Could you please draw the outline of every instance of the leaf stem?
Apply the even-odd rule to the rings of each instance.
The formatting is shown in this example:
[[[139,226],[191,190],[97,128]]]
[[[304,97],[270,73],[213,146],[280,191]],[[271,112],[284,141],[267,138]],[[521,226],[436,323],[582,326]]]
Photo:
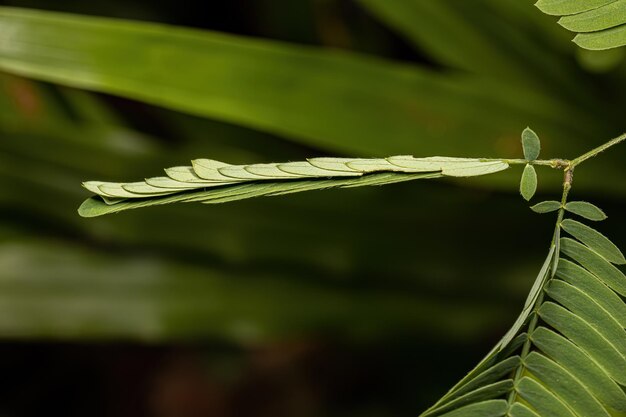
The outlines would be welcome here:
[[[525,367],[524,361],[530,352],[532,343],[531,340],[532,334],[535,330],[539,322],[538,311],[539,307],[543,304],[544,296],[544,288],[554,276],[556,269],[551,267],[546,273],[547,275],[543,283],[533,309],[526,333],[528,333],[520,354],[521,362],[514,375],[514,388],[509,395],[508,399],[509,407],[514,403],[517,397],[517,392],[515,387],[521,378],[523,374]],[[561,201],[561,207],[559,211],[550,248],[555,247],[552,262],[556,265],[558,261],[560,253],[560,229],[565,213],[565,206],[572,186],[574,169],[570,163],[564,170],[564,174],[563,191]]]
[[[529,165],[548,166],[557,169],[562,169],[569,165],[569,161],[561,159],[539,160],[529,161],[525,159],[503,159],[499,158],[497,159],[481,158],[480,161],[483,162],[493,162],[495,161],[507,163],[511,165],[524,165],[531,164]]]
[[[618,137],[613,139],[606,143],[580,156],[576,158],[570,162],[570,168],[572,169],[583,162],[587,160],[596,156],[602,152],[626,140],[626,133]]]

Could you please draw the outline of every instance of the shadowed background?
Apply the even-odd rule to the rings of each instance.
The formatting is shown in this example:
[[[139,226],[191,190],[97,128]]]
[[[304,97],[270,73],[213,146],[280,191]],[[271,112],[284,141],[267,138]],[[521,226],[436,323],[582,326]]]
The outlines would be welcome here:
[[[542,137],[543,157],[573,157],[623,132],[626,67],[621,51],[594,53],[577,50],[569,34],[525,0],[243,0],[217,3],[111,1],[2,1],[7,5],[156,22],[206,29],[205,39],[229,44],[218,51],[185,45],[188,57],[221,54],[219,65],[203,66],[192,59],[166,75],[183,85],[188,72],[200,91],[216,92],[173,104],[157,94],[149,99],[99,88],[94,92],[76,88],[70,71],[54,67],[55,54],[36,64],[67,81],[35,74],[39,82],[19,76],[0,41],[0,138],[0,372],[4,376],[0,393],[0,416],[22,417],[46,414],[70,416],[249,417],[335,416],[356,417],[414,416],[438,398],[483,356],[515,320],[547,250],[554,218],[533,214],[517,194],[518,169],[480,179],[421,181],[378,188],[316,192],[211,206],[189,204],[132,211],[96,219],[80,219],[75,210],[88,193],[79,186],[83,180],[129,181],[160,174],[161,170],[202,156],[235,164],[295,160],[324,155],[362,157],[398,154],[520,158],[519,134],[529,124]],[[626,224],[619,215],[626,204],[624,149],[618,148],[583,166],[577,174],[573,198],[594,200],[611,218],[599,227],[618,243],[626,243]],[[558,173],[540,170],[540,197],[557,198],[561,180]],[[99,55],[111,70],[141,67],[131,54],[118,62]],[[150,96],[155,88],[148,77],[135,86]],[[52,37],[80,39],[81,33],[50,33]],[[119,36],[120,47],[137,41]]]

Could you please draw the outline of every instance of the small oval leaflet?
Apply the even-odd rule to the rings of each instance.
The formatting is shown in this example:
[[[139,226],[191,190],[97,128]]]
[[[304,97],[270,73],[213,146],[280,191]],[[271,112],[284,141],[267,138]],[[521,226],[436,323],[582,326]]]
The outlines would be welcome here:
[[[530,201],[536,192],[537,188],[537,175],[535,169],[532,165],[528,164],[525,168],[523,172],[520,184],[520,192],[525,200]]]
[[[540,140],[536,133],[531,129],[527,127],[522,133],[522,142],[524,155],[526,160],[530,161],[534,161],[538,158],[541,149]]]
[[[565,209],[570,212],[591,221],[602,221],[608,218],[606,215],[601,209],[594,205],[590,203],[582,201],[576,201],[574,202],[570,202],[565,205]]]
[[[542,214],[558,211],[562,206],[561,202],[555,201],[545,201],[537,204],[531,207],[531,210],[537,213]]]

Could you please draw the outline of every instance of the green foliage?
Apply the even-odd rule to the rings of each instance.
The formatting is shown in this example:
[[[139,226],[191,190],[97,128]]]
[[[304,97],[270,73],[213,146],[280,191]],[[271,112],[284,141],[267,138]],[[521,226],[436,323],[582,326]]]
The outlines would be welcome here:
[[[602,50],[620,47],[626,45],[626,2],[619,0],[539,0],[535,5],[546,14],[561,16],[559,24],[570,31],[578,33],[573,41],[583,48],[591,50]]]
[[[79,209],[80,216],[91,217],[134,208],[178,202],[199,202],[209,204],[220,203],[261,196],[272,196],[330,188],[347,188],[371,185],[381,185],[418,179],[445,177],[467,177],[485,175],[505,170],[510,166],[504,161],[482,161],[478,159],[437,157],[425,158],[415,158],[411,156],[394,156],[382,159],[312,158],[306,161],[269,164],[231,165],[218,161],[203,159],[193,161],[193,166],[169,168],[165,170],[168,177],[149,178],[142,182],[130,183],[109,183],[90,181],[82,185],[100,197],[87,200]]]
[[[511,337],[506,338],[464,379],[422,416],[437,416],[470,415],[474,411],[500,404],[494,416],[614,416],[615,412],[626,413],[626,395],[623,388],[626,384],[626,332],[624,326],[626,304],[623,299],[625,276],[611,265],[611,260],[624,262],[620,252],[604,237],[589,227],[568,219],[560,221],[556,228],[561,227],[580,241],[564,238],[560,246],[562,255],[571,257],[577,264],[563,258],[554,273],[545,268],[557,255],[554,250],[557,246],[555,241],[530,296],[524,311],[510,333],[523,339],[514,344]]]
[[[0,67],[5,71],[70,86],[105,92],[281,135],[283,140],[327,150],[371,155],[417,148],[429,152],[438,144],[470,153],[504,148],[517,141],[516,129],[536,120],[550,134],[553,146],[565,145],[574,153],[578,142],[571,142],[572,133],[583,142],[621,123],[623,115],[581,70],[570,68],[568,51],[555,33],[518,0],[480,0],[484,8],[461,1],[360,0],[368,9],[405,35],[445,70],[439,71],[346,53],[321,51],[273,42],[152,24],[5,8],[0,9]],[[59,281],[77,293],[77,304],[87,305],[104,293],[104,304],[114,305],[120,294],[131,295],[166,322],[155,325],[151,313],[138,314],[134,302],[115,304],[115,312],[86,318],[105,325],[86,333],[81,324],[86,311],[43,289],[22,279],[11,283],[26,303],[34,304],[29,294],[50,308],[12,334],[54,337],[101,337],[105,334],[154,340],[198,335],[192,324],[205,323],[204,334],[245,341],[256,338],[254,333],[283,334],[300,326],[314,328],[327,320],[358,334],[360,322],[380,319],[379,333],[395,321],[424,325],[431,318],[454,334],[465,330],[464,315],[411,302],[352,295],[300,282],[287,285],[291,277],[258,278],[237,282],[230,272],[210,274],[169,261],[177,252],[183,260],[192,252],[231,260],[260,253],[287,213],[310,209],[310,204],[296,202],[293,209],[272,207],[270,221],[259,215],[246,226],[249,209],[206,216],[206,211],[164,212],[176,219],[175,225],[162,224],[162,216],[147,215],[136,224],[121,218],[91,227],[68,217],[64,207],[40,202],[78,199],[73,178],[99,176],[114,179],[147,171],[173,159],[188,160],[188,152],[232,152],[228,145],[203,144],[220,129],[188,133],[195,122],[167,113],[159,114],[178,128],[183,149],[154,150],[160,141],[138,135],[84,94],[55,90],[84,124],[76,126],[57,113],[39,127],[9,110],[15,105],[1,101],[3,132],[16,139],[0,144],[11,152],[0,156],[0,171],[9,176],[4,182],[5,204],[21,203],[67,225],[91,241],[125,241],[125,247],[158,247],[164,261],[144,270],[113,255],[99,260],[98,268],[81,268],[93,281],[65,270],[62,282],[47,274],[45,261],[37,273],[58,285]],[[458,417],[574,415],[578,417],[615,415],[625,412],[624,377],[625,277],[612,263],[624,263],[623,254],[599,232],[571,219],[562,220],[564,210],[598,222],[607,216],[590,203],[548,201],[532,207],[537,213],[560,212],[554,241],[516,323],[483,362],[424,415]],[[232,165],[197,159],[192,166],[167,169],[166,175],[132,183],[89,182],[84,185],[97,195],[81,205],[80,214],[87,217],[158,204],[192,201],[214,203],[318,189],[386,184],[414,179],[482,175],[507,169],[507,160],[441,159],[394,157],[383,159],[314,158],[302,163]],[[310,210],[326,217],[329,226],[318,246],[290,248],[295,237],[311,227],[305,221],[291,227],[296,231],[282,240],[284,258],[271,258],[277,265],[298,256],[297,270],[329,267],[325,257],[356,247],[362,223],[345,229],[350,241],[338,250],[327,241],[342,225],[336,218],[352,218],[365,206],[391,223],[397,215],[368,200],[347,208],[340,214],[321,203]],[[528,201],[537,189],[536,162],[540,149],[538,138],[528,129],[523,136],[525,162],[520,191]],[[619,194],[624,182],[614,175],[601,184],[583,177],[582,187],[594,191],[600,186]],[[564,19],[573,29],[587,17],[611,23],[602,6],[590,14],[583,12]],[[616,42],[618,28],[589,33],[595,42]],[[57,247],[53,243],[18,253],[41,256]],[[38,324],[51,318],[65,324],[62,333]],[[109,282],[118,268],[137,279]],[[520,27],[545,36],[546,42],[533,42]],[[63,308],[75,309],[69,320],[54,313]],[[284,306],[295,298],[299,309],[295,316]],[[261,141],[255,131],[237,144]],[[238,240],[252,248],[243,256]],[[68,250],[67,264],[80,264]],[[5,190],[24,190],[17,198]],[[68,164],[68,170],[57,176],[61,164]],[[252,160],[244,151],[236,159]],[[576,239],[560,238],[561,230]],[[399,220],[395,228],[410,228]],[[377,249],[376,257],[383,257],[384,248]],[[19,272],[31,263],[19,263]],[[180,326],[181,315],[189,320]],[[230,311],[236,305],[243,313]]]

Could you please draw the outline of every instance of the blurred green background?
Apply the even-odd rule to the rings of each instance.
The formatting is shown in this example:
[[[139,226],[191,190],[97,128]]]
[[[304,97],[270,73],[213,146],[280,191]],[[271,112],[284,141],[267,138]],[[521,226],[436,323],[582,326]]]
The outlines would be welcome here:
[[[485,178],[460,181],[421,181],[378,188],[317,192],[214,206],[186,205],[145,209],[96,219],[80,219],[75,210],[88,193],[79,186],[85,180],[127,181],[157,175],[161,170],[202,156],[234,163],[293,160],[324,155],[364,157],[398,154],[493,157],[520,157],[519,133],[529,124],[542,136],[544,157],[573,157],[625,131],[626,63],[622,52],[593,53],[577,50],[570,35],[524,0],[234,0],[221,3],[161,1],[15,1],[0,4],[164,23],[210,30],[201,36],[225,42],[224,51],[189,47],[188,56],[220,55],[219,65],[193,68],[205,76],[198,86],[203,98],[173,105],[157,94],[144,102],[129,94],[112,95],[64,86],[23,78],[12,71],[0,72],[0,382],[0,416],[14,417],[49,415],[77,416],[238,417],[375,417],[416,415],[440,396],[491,348],[516,317],[548,247],[553,218],[533,214],[517,194],[518,169]],[[599,228],[626,247],[626,223],[618,216],[626,206],[625,149],[618,148],[583,166],[578,173],[572,197],[592,200],[605,208],[611,219]],[[541,170],[540,197],[556,198],[560,184],[558,174]],[[0,67],[6,68],[10,46],[0,41]],[[181,60],[178,78],[197,62]],[[118,65],[123,69],[138,65],[130,55]],[[150,78],[140,87],[151,92]],[[64,34],[80,41],[81,33]]]

